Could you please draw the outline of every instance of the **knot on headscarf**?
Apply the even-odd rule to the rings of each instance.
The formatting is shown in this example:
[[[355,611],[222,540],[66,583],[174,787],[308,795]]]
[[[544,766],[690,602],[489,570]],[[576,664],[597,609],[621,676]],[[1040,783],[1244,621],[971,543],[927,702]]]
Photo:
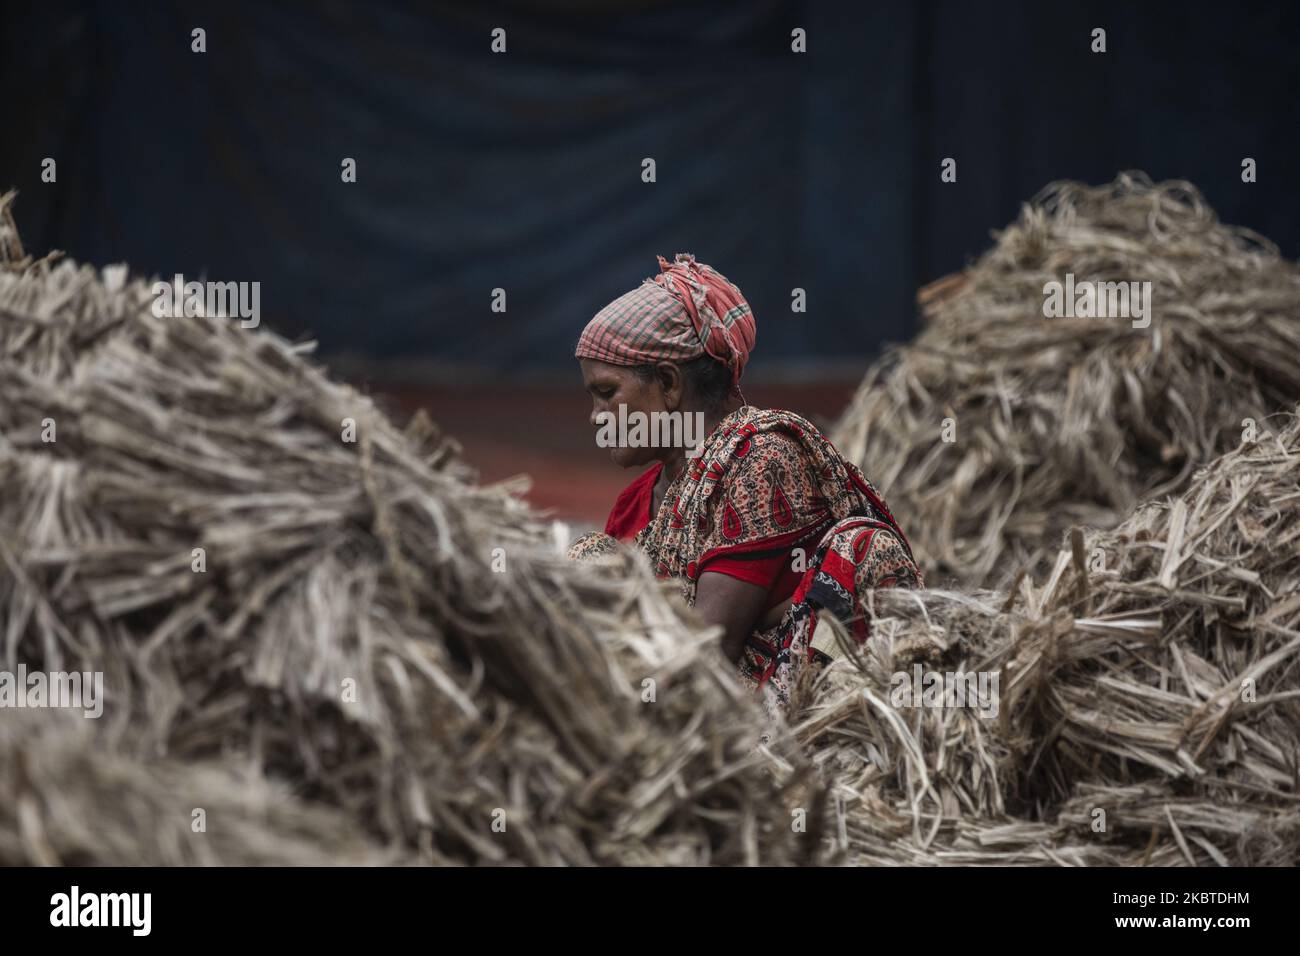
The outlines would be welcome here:
[[[641,365],[667,361],[688,361],[706,354],[725,365],[732,372],[732,387],[736,389],[755,342],[756,328],[751,308],[738,288],[709,265],[697,262],[691,253],[677,253],[672,264],[659,255],[660,274],[610,303],[590,321],[580,337],[575,355],[621,365]]]

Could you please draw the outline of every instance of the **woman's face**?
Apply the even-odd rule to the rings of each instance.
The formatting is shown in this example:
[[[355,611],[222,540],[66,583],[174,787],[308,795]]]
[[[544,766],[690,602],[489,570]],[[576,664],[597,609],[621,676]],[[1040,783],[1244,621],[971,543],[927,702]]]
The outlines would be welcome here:
[[[638,412],[647,415],[670,410],[663,382],[656,378],[642,378],[629,367],[619,366],[592,359],[580,359],[584,385],[592,400],[591,426],[598,430],[603,419],[597,417],[604,411],[618,418],[620,405],[626,406],[626,415]],[[621,442],[609,447],[610,458],[621,467],[630,468],[650,463],[663,457],[664,449],[652,447],[620,447]]]

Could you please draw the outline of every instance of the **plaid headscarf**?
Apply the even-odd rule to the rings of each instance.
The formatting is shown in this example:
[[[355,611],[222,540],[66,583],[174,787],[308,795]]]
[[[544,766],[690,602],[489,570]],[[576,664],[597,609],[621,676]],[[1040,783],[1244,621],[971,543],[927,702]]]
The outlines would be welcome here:
[[[678,253],[671,266],[663,256],[658,257],[661,273],[610,303],[588,323],[580,337],[574,356],[624,366],[654,364],[661,361],[683,362],[708,354],[731,369],[735,388],[755,342],[755,321],[749,305],[737,287],[707,264],[697,263],[693,255]]]

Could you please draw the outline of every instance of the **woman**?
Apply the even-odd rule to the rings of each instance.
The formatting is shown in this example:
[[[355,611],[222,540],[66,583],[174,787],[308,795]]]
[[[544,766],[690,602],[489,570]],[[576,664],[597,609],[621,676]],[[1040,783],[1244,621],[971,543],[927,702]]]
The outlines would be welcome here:
[[[866,637],[867,619],[861,602],[873,587],[921,587],[922,579],[904,535],[875,489],[810,422],[788,411],[755,409],[745,403],[738,384],[755,340],[755,319],[739,288],[689,254],[678,254],[673,265],[659,257],[661,273],[602,309],[584,329],[575,352],[593,405],[592,426],[601,426],[623,406],[626,417],[667,412],[703,416],[702,448],[626,446],[611,447],[611,459],[624,468],[651,466],[616,499],[603,535],[589,535],[575,542],[570,554],[580,558],[611,549],[615,539],[633,543],[649,557],[659,577],[679,578],[685,598],[706,621],[722,626],[722,649],[751,684],[770,686],[783,706],[800,660],[825,660],[835,651],[832,631],[817,628],[819,614],[834,614],[858,641]]]

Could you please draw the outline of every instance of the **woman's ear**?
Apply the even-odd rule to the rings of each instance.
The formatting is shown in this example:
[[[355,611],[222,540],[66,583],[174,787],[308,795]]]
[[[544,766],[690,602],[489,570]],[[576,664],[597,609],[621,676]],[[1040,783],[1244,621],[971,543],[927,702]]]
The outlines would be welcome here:
[[[667,411],[675,411],[679,409],[682,402],[684,387],[684,379],[679,366],[671,362],[661,362],[656,364],[656,378],[661,388],[664,398],[664,404]]]

